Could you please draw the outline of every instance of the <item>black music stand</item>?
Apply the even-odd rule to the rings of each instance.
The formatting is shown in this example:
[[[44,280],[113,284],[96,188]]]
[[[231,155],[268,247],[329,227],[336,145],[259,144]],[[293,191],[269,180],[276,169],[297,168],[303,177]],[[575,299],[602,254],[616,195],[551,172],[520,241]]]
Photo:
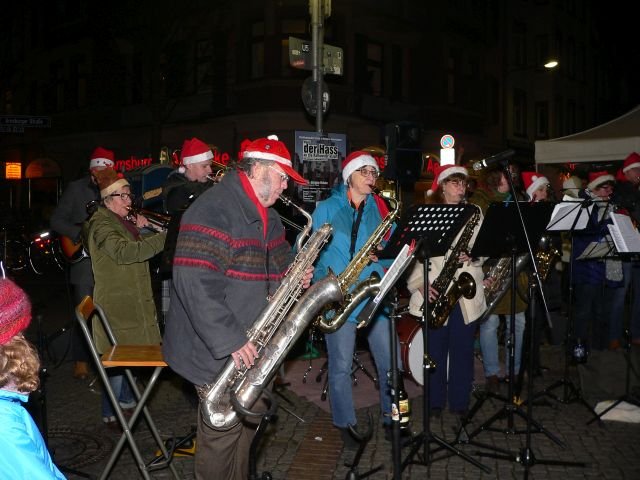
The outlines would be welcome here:
[[[436,256],[444,256],[458,233],[471,217],[477,207],[465,205],[432,204],[434,205],[414,205],[403,217],[389,240],[386,247],[378,256],[385,258],[397,256],[402,247],[413,242],[418,246],[416,254],[423,263],[424,292],[428,292],[428,280],[429,258]],[[423,431],[411,439],[412,448],[399,469],[404,470],[408,464],[420,464],[429,466],[432,461],[429,444],[434,443],[488,473],[492,470],[432,433],[430,427],[430,405],[428,385],[430,370],[436,366],[428,352],[428,327],[429,307],[428,294],[425,294],[422,322],[424,352],[423,359]],[[423,448],[422,461],[412,460],[421,448]],[[398,442],[399,436],[394,428],[394,437]],[[392,382],[397,380],[397,375],[392,374]],[[397,393],[397,385],[391,386]],[[401,473],[394,470],[394,475]]]
[[[530,402],[542,396],[548,396],[563,404],[578,402],[584,406],[591,414],[596,415],[592,407],[584,398],[580,389],[572,381],[569,377],[569,366],[571,362],[574,326],[573,308],[574,292],[573,284],[574,248],[574,232],[588,228],[592,210],[593,201],[589,198],[581,201],[567,201],[557,204],[554,209],[554,213],[547,229],[551,231],[569,232],[570,238],[571,252],[569,264],[569,296],[567,306],[567,314],[568,318],[565,336],[565,360],[563,377],[535,394],[530,398]],[[563,386],[562,396],[558,396],[553,391]]]
[[[515,405],[509,406],[508,411],[517,412],[526,419],[526,444],[517,454],[492,446],[487,447],[503,454],[489,454],[485,452],[478,452],[479,455],[508,460],[520,463],[525,469],[525,478],[528,478],[529,468],[537,463],[551,465],[574,466],[585,466],[584,463],[536,459],[531,447],[531,437],[533,421],[532,414],[533,401],[528,401],[527,406],[527,413],[525,414],[519,410],[514,409]],[[526,246],[526,250],[529,256],[533,270],[532,279],[530,283],[530,302],[535,302],[535,292],[539,293],[548,323],[551,327],[551,321],[543,291],[541,282],[532,247],[530,230],[534,225],[529,221],[525,222],[523,211],[524,205],[517,201],[512,203],[514,215],[519,221],[512,232],[513,237],[523,236]],[[516,281],[515,270],[516,266],[515,255],[513,255],[511,272],[512,278],[512,301],[511,336],[515,335],[515,296]],[[504,174],[508,181],[513,198],[517,198],[515,194],[515,189],[508,165],[505,161],[504,168]],[[564,446],[563,442],[556,438],[540,426],[537,426],[538,430],[544,433],[558,445]],[[529,370],[530,372],[533,360],[532,350],[534,345],[532,334],[530,335],[529,352]],[[532,398],[533,378],[531,373],[528,377],[528,397]],[[503,411],[499,411],[483,425],[488,425],[498,418],[503,417]],[[543,201],[533,205],[541,205],[540,209],[548,208]],[[546,214],[538,214],[543,220]],[[474,247],[479,244],[477,238]]]
[[[517,275],[514,275],[517,256],[525,253],[530,256],[528,240],[536,240],[541,237],[553,209],[553,205],[545,202],[534,203],[522,202],[494,202],[489,206],[480,231],[471,250],[471,257],[501,257],[508,254],[511,258],[511,301],[510,334],[507,342],[509,383],[507,397],[488,391],[481,394],[467,416],[463,420],[457,439],[457,443],[469,443],[486,448],[493,449],[494,447],[472,441],[473,438],[483,431],[496,431],[508,434],[526,433],[532,424],[537,432],[544,433],[557,444],[562,445],[561,441],[545,429],[529,415],[523,411],[514,400],[515,370],[515,311],[517,283]],[[503,402],[502,407],[486,421],[471,433],[466,433],[466,426],[489,398],[494,398]],[[527,422],[527,430],[516,430],[514,422],[515,414]],[[496,428],[491,426],[496,420],[507,418],[506,428]],[[521,214],[527,229],[526,236],[523,231],[520,216]]]

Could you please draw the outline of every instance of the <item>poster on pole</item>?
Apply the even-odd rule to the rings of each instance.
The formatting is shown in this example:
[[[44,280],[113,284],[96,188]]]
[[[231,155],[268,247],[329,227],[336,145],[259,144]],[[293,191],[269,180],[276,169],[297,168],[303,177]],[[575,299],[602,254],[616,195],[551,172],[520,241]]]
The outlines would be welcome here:
[[[309,181],[308,185],[298,187],[297,196],[304,204],[311,204],[314,208],[316,203],[328,197],[332,188],[336,183],[341,181],[341,165],[347,153],[346,135],[333,133],[323,134],[305,131],[295,131],[295,145],[294,164],[304,177]]]

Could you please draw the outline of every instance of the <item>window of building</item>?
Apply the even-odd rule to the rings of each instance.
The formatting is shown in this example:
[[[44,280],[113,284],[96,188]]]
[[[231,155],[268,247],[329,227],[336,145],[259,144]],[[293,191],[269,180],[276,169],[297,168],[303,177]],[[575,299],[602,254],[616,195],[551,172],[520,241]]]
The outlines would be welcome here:
[[[85,58],[81,55],[71,59],[70,64],[70,77],[71,91],[75,96],[75,103],[74,107],[81,108],[86,107],[87,89],[87,67]]]
[[[550,58],[549,49],[549,40],[547,35],[538,35],[535,39],[535,52],[536,58],[535,64],[537,68],[542,68],[542,66],[548,62]]]
[[[555,128],[555,132],[554,136],[559,137],[564,135],[564,116],[563,101],[562,97],[557,97],[554,101],[554,110]]]
[[[447,100],[448,104],[452,105],[456,103],[456,53],[452,49],[449,53],[449,56],[447,60]]]
[[[575,133],[577,130],[576,106],[575,102],[570,99],[567,103],[567,133],[570,134]]]
[[[292,67],[289,65],[289,37],[292,36],[300,38],[307,38],[307,23],[306,19],[293,19],[290,18],[281,20],[281,32],[282,36],[281,41],[281,75],[284,77],[289,77],[297,74],[295,73],[301,71]],[[302,76],[308,75],[308,72]]]
[[[537,139],[544,139],[549,137],[549,113],[548,102],[536,102],[535,107],[535,120],[536,130],[535,135]]]
[[[513,47],[512,51],[513,57],[512,56],[513,67],[526,67],[527,63],[527,33],[526,25],[520,22],[514,22],[513,27]]]
[[[527,125],[526,118],[527,114],[526,103],[527,97],[525,91],[516,88],[513,93],[513,132],[515,136],[526,137],[527,129]]]
[[[566,53],[567,63],[567,75],[572,79],[576,78],[576,60],[577,62],[576,53],[576,48],[575,41],[573,37],[569,37],[567,40],[567,49]]]
[[[251,25],[251,36],[250,59],[251,63],[250,78],[253,79],[258,79],[264,77],[264,63],[265,47],[264,43],[265,29],[264,22],[256,22]]]
[[[214,67],[213,60],[213,39],[203,39],[196,42],[196,54],[195,58],[196,62],[195,66],[196,70],[195,81],[196,79],[196,91],[202,93],[211,91],[213,86]]]
[[[368,91],[374,96],[381,96],[383,92],[383,48],[382,44],[372,42],[368,42],[367,47],[367,67]]]

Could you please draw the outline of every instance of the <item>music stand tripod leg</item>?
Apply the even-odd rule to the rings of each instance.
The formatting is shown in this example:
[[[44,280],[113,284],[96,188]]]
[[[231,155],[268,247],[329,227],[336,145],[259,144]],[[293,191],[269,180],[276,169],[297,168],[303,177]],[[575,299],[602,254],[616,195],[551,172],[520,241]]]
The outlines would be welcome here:
[[[491,473],[491,469],[432,433],[430,425],[429,375],[435,364],[429,355],[429,321],[429,294],[428,273],[429,258],[428,249],[425,243],[422,243],[423,281],[424,302],[423,307],[423,329],[422,327],[424,353],[423,358],[423,432],[419,434],[412,439],[413,446],[401,466],[402,471],[410,464],[417,464],[430,465],[434,459],[431,457],[432,452],[429,447],[429,443],[434,443],[443,449],[447,450],[451,455],[455,455],[488,473]],[[421,448],[423,449],[422,462],[415,462],[413,458]]]

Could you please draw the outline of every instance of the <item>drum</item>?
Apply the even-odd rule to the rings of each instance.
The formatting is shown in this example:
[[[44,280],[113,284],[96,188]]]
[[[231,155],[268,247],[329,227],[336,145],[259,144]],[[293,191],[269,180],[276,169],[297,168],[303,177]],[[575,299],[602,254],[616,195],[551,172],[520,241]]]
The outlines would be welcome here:
[[[397,320],[396,325],[396,329],[400,344],[400,352],[401,358],[405,371],[405,375],[412,379],[419,385],[423,385],[423,369],[422,360],[424,353],[424,348],[423,333],[421,325],[417,318],[407,313]]]

